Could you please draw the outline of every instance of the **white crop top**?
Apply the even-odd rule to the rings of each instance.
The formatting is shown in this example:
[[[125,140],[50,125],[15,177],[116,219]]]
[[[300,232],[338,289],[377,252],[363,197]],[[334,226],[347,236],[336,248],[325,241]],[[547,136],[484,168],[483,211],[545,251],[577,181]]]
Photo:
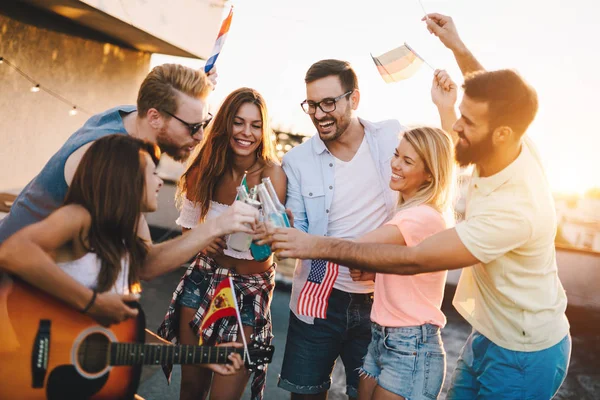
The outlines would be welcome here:
[[[191,201],[184,197],[181,211],[179,216],[175,222],[178,225],[190,229],[198,225],[200,219],[201,211],[200,205]],[[211,201],[209,209],[206,215],[205,220],[213,219],[217,217],[227,210],[231,206],[213,201]],[[230,249],[225,249],[223,254],[237,259],[254,260],[249,250],[244,252],[240,252]]]
[[[72,261],[56,263],[60,268],[77,281],[83,285],[91,289],[96,289],[98,282],[98,275],[101,269],[101,261],[96,254],[91,252],[78,259]],[[110,292],[121,294],[129,294],[129,288],[128,280],[129,272],[129,262],[124,258],[121,263],[121,269],[113,287]]]

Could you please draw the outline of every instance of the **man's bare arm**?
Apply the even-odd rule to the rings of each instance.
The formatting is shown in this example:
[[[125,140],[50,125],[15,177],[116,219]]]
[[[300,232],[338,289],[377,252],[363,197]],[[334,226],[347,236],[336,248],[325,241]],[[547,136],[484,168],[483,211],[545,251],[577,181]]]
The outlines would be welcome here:
[[[452,51],[463,75],[473,72],[485,69],[466,46],[459,36],[455,25],[451,17],[436,13],[432,13],[423,18],[427,25],[429,32],[437,36],[446,47]]]
[[[289,229],[278,229],[273,236],[274,242],[272,246],[280,257],[293,257],[307,259],[325,259],[358,269],[369,271],[403,275],[408,275],[467,267],[479,262],[467,249],[462,243],[455,229],[449,229],[432,236],[422,242],[418,246],[412,247],[390,244],[360,243],[329,237],[323,237],[310,235]]]

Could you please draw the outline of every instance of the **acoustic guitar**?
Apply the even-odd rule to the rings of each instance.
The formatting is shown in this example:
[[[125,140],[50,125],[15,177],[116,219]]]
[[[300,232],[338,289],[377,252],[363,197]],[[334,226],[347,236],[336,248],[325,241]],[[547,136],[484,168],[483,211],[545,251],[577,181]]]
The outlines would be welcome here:
[[[48,399],[52,400],[79,399],[109,400],[133,398],[138,386],[143,365],[229,363],[228,356],[233,352],[239,353],[248,369],[253,370],[271,362],[275,347],[254,342],[249,344],[247,354],[243,348],[181,345],[144,344],[145,330],[145,319],[143,311],[137,303],[133,305],[139,309],[138,317],[105,328],[91,318],[73,309],[56,299],[21,281],[0,273],[0,399]]]

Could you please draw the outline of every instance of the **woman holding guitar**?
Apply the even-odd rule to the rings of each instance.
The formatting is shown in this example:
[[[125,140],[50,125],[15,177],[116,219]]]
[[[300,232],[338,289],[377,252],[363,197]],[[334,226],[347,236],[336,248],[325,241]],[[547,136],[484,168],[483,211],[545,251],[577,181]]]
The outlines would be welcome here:
[[[145,265],[155,252],[170,249],[158,246],[148,247],[144,232],[139,231],[142,213],[155,211],[157,207],[157,195],[163,183],[156,173],[156,166],[160,152],[157,146],[123,134],[116,134],[97,139],[85,154],[77,169],[62,206],[45,219],[16,233],[0,246],[0,270],[15,276],[93,317],[94,305],[108,296],[118,296],[130,303],[140,298],[135,290],[140,280],[146,277]],[[196,245],[201,248],[224,234],[241,230],[251,233],[251,228],[245,225],[255,222],[256,212],[245,204],[236,204],[235,208],[197,233],[198,241]],[[229,354],[230,364],[210,365],[210,369],[221,374],[233,374],[243,365],[239,354]],[[90,292],[88,304],[77,304],[74,295],[82,287]],[[173,264],[180,265],[181,250],[168,256],[161,255],[162,260],[172,259]],[[122,319],[137,317],[138,308],[126,308]],[[195,247],[186,250],[193,253]]]

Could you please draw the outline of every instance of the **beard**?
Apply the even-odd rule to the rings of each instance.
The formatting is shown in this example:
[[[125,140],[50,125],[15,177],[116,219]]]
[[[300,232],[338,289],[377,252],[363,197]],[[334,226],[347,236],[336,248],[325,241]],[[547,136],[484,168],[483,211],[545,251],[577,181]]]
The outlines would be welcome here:
[[[333,141],[341,137],[343,133],[347,130],[350,124],[351,120],[351,110],[346,110],[348,111],[337,119],[333,117],[329,116],[317,121],[313,114],[312,121],[317,129],[319,136],[324,142]],[[325,122],[327,121],[332,121],[335,123],[336,129],[334,132],[326,134],[321,134],[319,127],[319,122]]]
[[[168,155],[176,161],[181,162],[185,162],[189,157],[191,152],[185,147],[177,146],[167,133],[166,129],[162,129],[159,133],[157,137],[157,143],[161,151],[162,152]]]
[[[492,132],[488,132],[488,134],[480,141],[476,143],[469,142],[469,144],[464,147],[460,145],[460,139],[455,146],[455,158],[457,162],[462,168],[472,164],[475,164],[486,158],[491,156],[493,152]],[[460,133],[458,137],[462,137]]]

